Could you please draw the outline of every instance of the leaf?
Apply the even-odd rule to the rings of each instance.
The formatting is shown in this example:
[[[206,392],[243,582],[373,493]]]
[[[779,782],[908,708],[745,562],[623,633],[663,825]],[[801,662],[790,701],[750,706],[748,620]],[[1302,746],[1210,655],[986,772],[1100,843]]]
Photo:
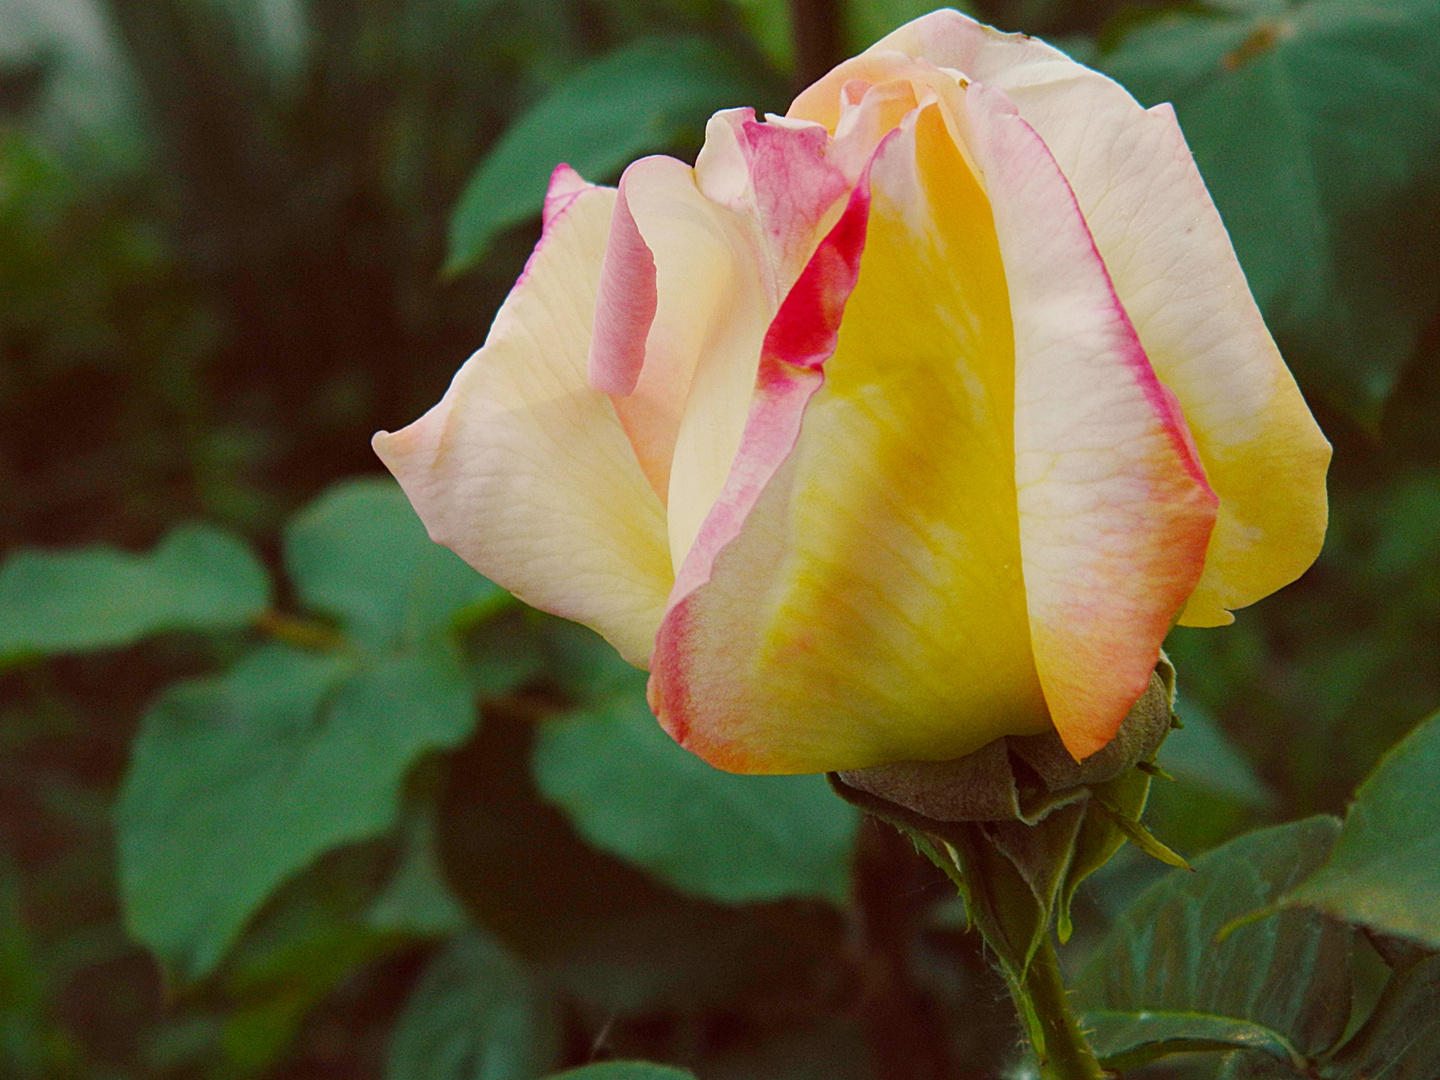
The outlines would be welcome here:
[[[592,1064],[553,1075],[546,1080],[696,1080],[693,1073],[672,1067],[641,1062],[614,1061]]]
[[[732,0],[747,31],[770,63],[783,72],[794,72],[794,35],[791,16],[788,5],[774,0]]]
[[[374,927],[363,917],[385,859],[383,845],[358,845],[329,853],[283,884],[249,924],[243,937],[227,956],[220,980],[228,1008],[211,1037],[206,1037],[203,1025],[189,1037],[216,1043],[226,1065],[217,1075],[231,1080],[268,1074],[294,1043],[308,1015],[338,987],[355,978],[362,969],[408,943],[406,937]],[[200,1048],[191,1041],[189,1055],[192,1061]]]
[[[444,656],[395,656],[370,664],[271,645],[252,651],[224,676],[180,683],[166,691],[143,721],[118,806],[120,881],[128,928],[185,981],[210,973],[253,912],[277,885],[331,847],[387,832],[397,818],[400,784],[413,762],[428,749],[459,745],[475,725],[475,709],[468,682]]]
[[[386,1080],[533,1080],[543,1074],[557,1055],[558,1034],[548,1007],[518,962],[492,939],[474,930],[458,934],[424,971],[407,1002],[390,1040]]]
[[[1269,325],[1307,386],[1324,392],[1336,406],[1373,423],[1440,296],[1440,7],[1431,0],[1314,0],[1293,5],[1258,2],[1229,4],[1229,13],[1175,13],[1146,22],[1101,62],[1146,105],[1171,100]]]
[[[1073,854],[1060,890],[1056,921],[1057,935],[1062,943],[1067,942],[1073,931],[1071,909],[1075,893],[1084,881],[1107,864],[1125,843],[1126,836],[1117,825],[1112,814],[1095,805],[1088,805],[1076,837]],[[1133,769],[1112,780],[1097,786],[1095,793],[1106,800],[1109,809],[1138,822],[1145,810],[1152,784],[1150,776],[1140,769]]]
[[[610,179],[637,155],[669,149],[684,133],[698,146],[708,117],[721,108],[765,104],[772,92],[723,48],[707,39],[689,37],[644,37],[617,49],[574,73],[511,125],[471,177],[451,219],[448,272],[457,272],[475,266],[496,234],[539,214],[550,173],[563,161],[594,182]]]
[[[1288,905],[1305,905],[1391,935],[1413,939],[1440,949],[1440,778],[1440,717],[1437,713],[1389,751],[1357,791],[1329,860],[1311,877],[1291,890],[1281,902]]]
[[[285,534],[284,559],[300,599],[311,608],[339,617],[350,635],[367,648],[381,650],[429,641],[460,625],[473,624],[513,603],[509,595],[430,539],[399,486],[389,479],[367,477],[336,483],[291,521]]]
[[[1300,1055],[1284,1037],[1265,1026],[1237,1019],[1196,1012],[1112,1012],[1097,1010],[1085,1012],[1084,1020],[1092,1045],[1110,1070],[1126,1071],[1166,1054],[1253,1048],[1281,1061],[1300,1061]]]
[[[861,52],[900,26],[933,10],[935,5],[929,0],[847,0],[843,7],[847,51],[852,54]],[[970,5],[960,2],[945,5],[970,13]]]
[[[167,631],[223,631],[244,627],[265,610],[269,602],[269,581],[264,569],[241,540],[205,525],[189,525],[176,528],[150,554],[138,555],[104,546],[65,551],[23,550],[13,553],[0,570],[0,662],[27,656],[125,647],[149,635]]]
[[[388,930],[415,936],[446,936],[462,929],[466,923],[465,913],[450,890],[437,854],[433,812],[428,810],[411,815],[403,830],[400,859],[391,879],[367,912],[367,923],[379,930]]]
[[[1368,1021],[1333,1060],[1330,1066],[1341,1080],[1380,1078],[1384,1080],[1431,1080],[1440,1074],[1440,956],[1430,956],[1395,974]]]
[[[536,784],[543,795],[568,813],[583,836],[600,848],[647,870],[684,892],[728,903],[742,903],[808,895],[842,901],[848,889],[850,856],[859,814],[831,793],[821,776],[741,776],[720,772],[678,746],[664,733],[644,702],[644,675],[634,672],[630,688],[601,706],[549,721],[540,730],[533,761]]]
[[[1285,912],[1239,928],[1218,944],[1216,934],[1238,917],[1270,904],[1325,860],[1339,827],[1334,818],[1318,817],[1248,834],[1195,860],[1195,872],[1173,871],[1147,890],[1120,918],[1085,969],[1078,988],[1095,1049],[1104,1060],[1125,1068],[1165,1054],[1214,1044],[1266,1049],[1278,1058],[1298,1061],[1328,1049],[1343,1033],[1349,1013],[1351,930],[1309,912]]]
[[[744,1001],[755,1009],[782,1008],[838,974],[835,966],[843,948],[844,927],[839,913],[827,905],[790,903],[757,909],[721,905],[676,893],[642,871],[585,843],[562,811],[542,800],[532,786],[529,766],[539,728],[529,711],[500,704],[488,709],[483,729],[448,764],[445,793],[436,817],[444,872],[469,913],[542,974],[545,983],[599,1015],[659,1012],[690,1015]]]
[[[1246,806],[1264,809],[1274,804],[1274,796],[1259,777],[1251,763],[1228,737],[1208,711],[1191,702],[1183,702],[1178,709],[1184,725],[1169,734],[1159,754],[1160,762],[1180,782],[1200,787]]]

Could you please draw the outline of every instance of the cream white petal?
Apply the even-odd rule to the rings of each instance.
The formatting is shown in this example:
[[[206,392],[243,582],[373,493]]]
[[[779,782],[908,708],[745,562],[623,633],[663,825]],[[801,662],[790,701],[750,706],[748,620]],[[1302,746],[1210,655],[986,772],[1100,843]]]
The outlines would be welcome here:
[[[587,386],[586,364],[599,279],[615,197],[613,188],[564,192],[569,201],[553,215],[521,279],[500,310],[484,346],[462,366],[442,401],[405,430],[375,436],[374,448],[401,483],[433,538],[530,605],[595,627],[631,662],[645,667],[673,580],[664,510],[643,473],[608,397]]]

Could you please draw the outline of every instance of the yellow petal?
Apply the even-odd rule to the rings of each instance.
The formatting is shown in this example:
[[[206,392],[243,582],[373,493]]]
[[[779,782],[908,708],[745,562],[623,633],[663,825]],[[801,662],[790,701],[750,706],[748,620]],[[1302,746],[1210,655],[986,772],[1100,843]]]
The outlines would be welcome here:
[[[1156,373],[1179,401],[1220,506],[1203,574],[1180,619],[1185,625],[1208,626],[1231,622],[1229,610],[1251,604],[1300,576],[1319,553],[1327,522],[1325,476],[1331,452],[1262,321],[1230,242],[1168,105],[1144,111],[1122,87],[1032,37],[995,31],[953,11],[936,11],[902,27],[801,95],[791,113],[822,121],[842,82],[883,63],[894,69],[897,53],[953,69],[1006,92],[1049,148],[1071,185],[1110,275]]]
[[[1015,449],[1021,549],[1036,668],[1058,733],[1077,760],[1105,747],[1149,683],[1161,642],[1200,577],[1217,507],[1175,398],[1160,384],[1119,301],[1071,189],[1045,144],[1002,92],[975,82],[964,96],[972,149],[983,170],[1004,262],[1015,329]]]
[[[871,208],[857,282],[845,308],[837,349],[822,369],[779,362],[763,377],[731,483],[706,528],[737,506],[726,498],[763,483],[741,527],[730,521],[730,543],[706,550],[715,538],[703,533],[690,557],[709,554],[701,574],[687,561],[658,642],[650,688],[661,722],[685,745],[718,767],[744,772],[806,772],[963,755],[1002,734],[1039,732],[1051,726],[1031,657],[1013,476],[1013,344],[1004,274],[985,196],[932,103],[884,142],[870,174]],[[802,412],[803,424],[790,455],[776,431]],[[828,275],[842,286],[842,258]],[[750,457],[768,458],[768,473]]]

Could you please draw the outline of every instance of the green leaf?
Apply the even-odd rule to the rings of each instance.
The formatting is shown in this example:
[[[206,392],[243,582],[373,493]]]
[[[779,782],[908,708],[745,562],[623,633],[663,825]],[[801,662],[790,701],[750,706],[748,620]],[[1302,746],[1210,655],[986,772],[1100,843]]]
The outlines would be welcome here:
[[[425,970],[411,994],[390,1040],[386,1080],[531,1080],[542,1075],[553,1062],[557,1052],[557,1033],[549,1008],[517,961],[491,938],[473,930],[458,934]]]
[[[399,486],[386,478],[364,478],[338,482],[292,520],[285,533],[285,562],[303,604],[341,619],[347,631],[364,646],[378,650],[422,642],[442,635],[457,626],[476,623],[512,603],[509,595],[466,565],[458,556],[432,542]]]
[[[1057,935],[1062,943],[1067,942],[1073,931],[1071,908],[1074,896],[1080,885],[1109,862],[1125,843],[1126,837],[1114,820],[1114,816],[1097,806],[1087,805],[1085,815],[1076,836],[1072,857],[1060,890],[1056,921]],[[1133,769],[1110,781],[1096,786],[1096,795],[1105,799],[1109,809],[1138,822],[1145,810],[1152,785],[1151,777],[1142,770]]]
[[[1166,1054],[1207,1046],[1265,1049],[1278,1058],[1299,1061],[1329,1049],[1343,1033],[1349,1013],[1351,930],[1312,913],[1292,910],[1240,927],[1219,943],[1216,935],[1234,920],[1271,903],[1324,862],[1339,828],[1334,818],[1318,817],[1249,834],[1195,860],[1195,872],[1173,871],[1154,885],[1119,919],[1086,968],[1078,988],[1094,1046],[1104,1060],[1124,1068]]]
[[[197,979],[212,970],[253,912],[280,883],[331,847],[387,832],[398,816],[400,784],[412,764],[425,750],[462,743],[475,724],[475,709],[468,681],[445,656],[396,656],[371,664],[271,645],[253,651],[224,676],[181,683],[168,690],[142,722],[118,810],[120,881],[128,926],[135,937],[152,948],[181,980]]]
[[[1382,1077],[1386,1080],[1431,1080],[1440,1074],[1440,956],[1430,956],[1395,974],[1367,1022],[1333,1060],[1331,1066],[1339,1080],[1363,1080]]]
[[[1440,5],[1431,0],[1316,0],[1295,4],[1260,2],[1227,5],[1228,13],[1175,13],[1145,23],[1102,61],[1105,70],[1126,85],[1145,105],[1171,100],[1232,238],[1254,293],[1286,354],[1308,387],[1322,391],[1339,407],[1373,422],[1434,309],[1440,282]]]
[[[592,1064],[553,1075],[546,1080],[696,1080],[693,1073],[672,1067],[642,1062],[615,1061]]]
[[[724,1008],[736,1000],[792,1000],[805,995],[843,947],[843,924],[835,911],[822,904],[769,905],[758,915],[753,908],[728,906],[681,895],[630,864],[596,849],[577,835],[569,818],[534,792],[529,767],[540,726],[529,711],[498,706],[488,711],[482,731],[452,758],[446,771],[446,789],[436,817],[444,872],[473,918],[543,973],[545,983],[598,1015],[662,1012],[687,1015]]]
[[[435,824],[432,810],[411,814],[403,829],[400,859],[392,877],[367,912],[367,922],[376,929],[421,936],[447,936],[462,929],[466,923],[465,913],[449,888],[436,849]]]
[[[794,35],[789,6],[781,0],[732,0],[747,31],[768,60],[780,71],[792,72],[794,65]]]
[[[848,52],[853,54],[862,51],[900,26],[933,10],[935,6],[931,0],[846,0],[844,7],[845,34]],[[960,1],[944,5],[968,12],[971,6]]]
[[[414,940],[373,926],[363,916],[386,858],[383,844],[355,845],[326,855],[282,885],[247,927],[246,932],[226,958],[219,980],[228,1009],[207,1036],[205,1022],[168,1053],[180,1052],[193,1061],[204,1050],[193,1041],[198,1037],[223,1056],[225,1067],[216,1071],[217,1080],[242,1080],[267,1074],[293,1045],[307,1017],[328,996],[370,964]],[[192,1003],[204,1006],[204,999],[192,995]]]
[[[1283,904],[1310,906],[1347,921],[1361,923],[1383,933],[1413,939],[1440,949],[1440,768],[1440,717],[1440,713],[1426,720],[1388,753],[1357,791],[1329,860],[1311,877],[1284,896]]]
[[[639,38],[602,57],[573,74],[511,125],[470,179],[451,220],[448,271],[457,272],[475,265],[497,233],[538,215],[552,169],[565,162],[591,181],[609,180],[637,155],[671,148],[682,135],[699,145],[708,116],[721,108],[765,104],[771,92],[726,50],[705,38]]]
[[[1170,733],[1159,754],[1160,763],[1180,782],[1202,788],[1244,805],[1264,809],[1274,804],[1274,796],[1259,777],[1250,762],[1229,738],[1208,711],[1193,703],[1185,702],[1177,710],[1184,724]]]
[[[1197,1012],[1174,1012],[1156,1011],[1134,1012],[1086,1011],[1084,1020],[1092,1045],[1110,1070],[1125,1071],[1167,1054],[1251,1048],[1283,1061],[1301,1061],[1300,1055],[1282,1035],[1262,1025],[1243,1020]]]
[[[596,846],[649,871],[684,892],[731,904],[808,895],[842,901],[848,888],[850,856],[859,814],[830,792],[822,776],[739,776],[718,771],[678,746],[665,734],[645,703],[643,674],[634,672],[630,692],[619,693],[606,704],[545,723],[534,751],[534,776],[542,794],[569,814],[581,833]]]
[[[148,555],[137,555],[105,546],[65,551],[21,550],[10,556],[0,571],[0,662],[27,656],[125,647],[147,636],[166,631],[222,631],[243,627],[265,610],[269,602],[269,578],[248,547],[231,535],[201,524],[177,527]]]

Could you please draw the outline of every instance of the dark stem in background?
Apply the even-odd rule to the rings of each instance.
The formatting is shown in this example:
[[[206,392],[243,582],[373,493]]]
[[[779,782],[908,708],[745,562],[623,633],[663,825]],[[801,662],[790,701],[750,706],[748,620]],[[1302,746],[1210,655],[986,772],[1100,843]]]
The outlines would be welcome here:
[[[819,79],[842,60],[842,7],[836,0],[789,0],[789,6],[795,50],[797,90],[808,86]]]
[[[862,981],[859,1009],[872,1053],[876,1075],[889,1080],[950,1080],[955,1075],[948,1053],[948,1036],[935,999],[917,986],[912,974],[913,951],[919,924],[935,894],[925,887],[936,883],[927,872],[930,868],[915,854],[911,841],[894,829],[867,816],[861,826],[857,846],[854,882],[856,944]]]

